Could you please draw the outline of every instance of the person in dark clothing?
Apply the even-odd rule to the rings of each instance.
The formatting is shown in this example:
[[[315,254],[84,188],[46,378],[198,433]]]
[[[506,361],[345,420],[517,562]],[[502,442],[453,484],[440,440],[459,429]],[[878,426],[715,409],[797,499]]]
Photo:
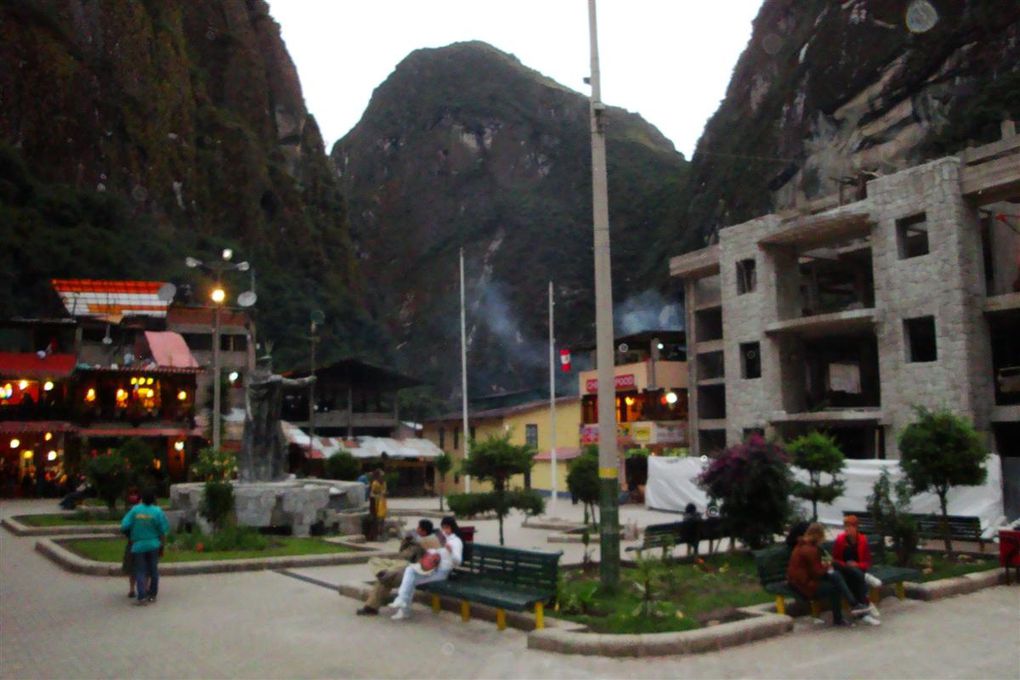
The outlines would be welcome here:
[[[810,523],[806,521],[798,521],[792,525],[789,532],[786,537],[785,542],[789,553],[792,553],[796,547],[799,540],[804,534],[810,525]]]
[[[812,523],[798,542],[791,556],[787,571],[787,579],[790,586],[808,600],[820,597],[828,597],[833,615],[833,626],[850,625],[843,619],[842,606],[842,598],[846,598],[850,605],[851,615],[863,616],[869,613],[868,605],[859,601],[847,585],[841,574],[832,567],[831,557],[823,556],[820,544],[824,539],[824,529],[819,523]]]

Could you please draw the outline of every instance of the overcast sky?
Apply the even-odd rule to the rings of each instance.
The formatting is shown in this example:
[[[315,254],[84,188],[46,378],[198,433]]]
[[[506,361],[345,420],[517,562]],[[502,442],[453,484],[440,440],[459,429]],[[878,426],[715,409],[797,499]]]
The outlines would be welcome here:
[[[307,106],[318,122],[328,149],[358,122],[374,90],[413,49],[442,46],[458,41],[482,40],[517,56],[522,63],[587,96],[590,89],[582,83],[590,69],[587,0],[269,0],[272,15],[281,24],[284,41],[298,69]],[[598,0],[598,23],[603,102],[639,113],[674,142],[678,150],[690,157],[701,131],[723,97],[734,66],[750,37],[751,23],[763,0]]]

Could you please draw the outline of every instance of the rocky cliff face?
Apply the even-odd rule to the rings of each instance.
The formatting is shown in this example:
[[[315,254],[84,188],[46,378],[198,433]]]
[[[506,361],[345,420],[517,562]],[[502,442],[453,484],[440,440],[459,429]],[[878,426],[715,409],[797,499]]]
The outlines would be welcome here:
[[[993,0],[931,0],[925,3],[810,0],[766,0],[754,24],[753,37],[738,63],[724,101],[708,124],[696,149],[685,199],[690,209],[671,239],[683,249],[702,246],[718,228],[839,191],[839,184],[893,171],[965,148],[969,139],[982,142],[998,139],[1000,121],[1005,117],[1020,118],[1020,3]]]
[[[343,201],[314,120],[305,108],[297,75],[264,0],[98,2],[82,0],[9,0],[0,6],[0,241],[20,245],[0,255],[0,314],[36,312],[47,297],[46,280],[53,276],[170,278],[181,282],[188,273],[182,265],[185,254],[212,257],[228,244],[255,264],[258,280],[260,325],[270,338],[301,332],[313,307],[326,310],[328,331],[339,351],[369,334],[362,325],[364,314],[351,291],[358,284]],[[248,282],[235,281],[239,293]]]
[[[517,59],[483,43],[462,43],[439,49],[419,50],[408,56],[374,94],[362,120],[331,152],[351,207],[351,221],[373,309],[395,336],[402,364],[437,382],[447,395],[459,382],[458,249],[465,248],[472,394],[542,383],[547,373],[547,286],[551,279],[556,286],[558,336],[567,343],[591,339],[594,319],[591,208],[590,136],[587,98],[522,65]],[[609,114],[608,144],[614,290],[618,302],[666,278],[650,267],[653,228],[679,219],[678,193],[687,164],[660,132],[635,114],[612,108]]]

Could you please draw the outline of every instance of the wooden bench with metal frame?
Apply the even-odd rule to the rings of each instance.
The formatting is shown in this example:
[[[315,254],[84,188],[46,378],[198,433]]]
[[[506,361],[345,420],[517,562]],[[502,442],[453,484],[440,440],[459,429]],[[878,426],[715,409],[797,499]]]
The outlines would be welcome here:
[[[474,602],[497,608],[496,622],[500,631],[506,628],[506,610],[519,611],[534,607],[536,629],[544,629],[544,605],[556,599],[558,584],[558,563],[563,552],[552,553],[475,543],[464,545],[465,552],[462,564],[454,570],[449,579],[425,584],[418,588],[432,595],[432,607],[437,613],[440,609],[440,596],[459,599],[461,616],[464,621],[470,620],[470,603]]]

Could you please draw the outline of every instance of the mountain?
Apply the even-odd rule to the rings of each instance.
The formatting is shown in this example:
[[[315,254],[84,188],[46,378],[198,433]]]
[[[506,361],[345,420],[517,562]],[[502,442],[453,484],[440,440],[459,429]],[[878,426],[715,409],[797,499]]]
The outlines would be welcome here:
[[[195,285],[195,297],[203,300],[206,284],[183,266],[185,255],[214,259],[226,245],[254,264],[260,301],[256,309],[261,336],[275,339],[280,350],[277,365],[301,363],[307,344],[300,341],[313,308],[326,311],[323,351],[339,355],[367,347],[370,355],[385,347],[360,302],[359,277],[348,230],[346,207],[315,122],[305,107],[297,74],[264,0],[156,0],[105,2],[70,0],[4,0],[0,12],[0,243],[18,245],[0,250],[0,316],[37,313],[55,301],[46,284],[50,277],[162,278]],[[248,288],[247,276],[234,274],[224,280],[234,294]]]
[[[459,317],[458,250],[464,247],[467,284],[470,394],[475,395],[542,384],[548,375],[547,287],[551,279],[556,289],[556,322],[561,345],[593,340],[594,324],[590,139],[588,98],[523,65],[513,56],[479,41],[410,53],[375,91],[359,124],[334,146],[331,154],[350,205],[351,224],[371,308],[396,340],[398,362],[435,382],[446,397],[459,389]],[[657,225],[675,224],[681,214],[678,199],[688,165],[669,140],[638,115],[611,106],[608,113],[607,140],[614,297],[619,302],[665,283],[665,273],[654,266],[652,235]]]
[[[980,144],[998,139],[1002,118],[1020,119],[1020,3],[995,0],[931,0],[875,2],[864,0],[766,0],[755,20],[752,37],[736,67],[723,102],[708,123],[695,151],[683,200],[688,210],[681,220],[660,234],[664,257],[705,245],[719,228],[839,191],[840,181],[852,183],[960,151],[971,140]]]

